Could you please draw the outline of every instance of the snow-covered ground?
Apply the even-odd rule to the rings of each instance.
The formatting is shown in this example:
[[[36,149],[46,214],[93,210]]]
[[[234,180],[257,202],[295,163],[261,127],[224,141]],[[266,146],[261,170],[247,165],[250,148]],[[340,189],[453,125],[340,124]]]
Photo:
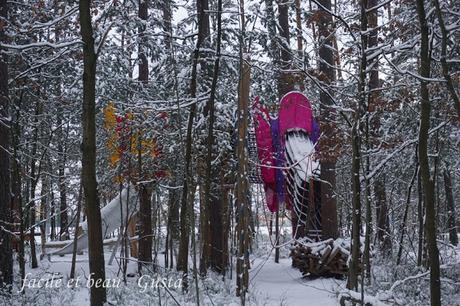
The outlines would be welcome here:
[[[303,279],[299,271],[291,267],[291,260],[287,256],[287,246],[283,251],[279,264],[274,262],[274,252],[262,250],[268,247],[264,245],[258,254],[251,257],[250,284],[250,289],[247,300],[249,305],[338,305],[337,293],[343,285],[343,281],[322,278],[311,280]],[[20,285],[18,280],[12,297],[0,297],[0,305],[89,305],[88,275],[89,277],[88,256],[86,251],[82,254],[77,256],[76,271],[78,282],[76,287],[72,288],[68,286],[72,255],[44,257],[39,263],[39,268],[31,270],[28,264],[24,294],[19,293]],[[158,254],[158,269],[142,279],[137,275],[137,264],[135,260],[130,260],[127,271],[127,284],[123,282],[117,261],[119,252],[112,265],[108,265],[111,252],[108,245],[105,250],[106,276],[109,281],[108,296],[109,305],[175,305],[173,298],[177,300],[180,305],[196,305],[196,295],[195,286],[192,278],[189,292],[185,294],[177,286],[180,282],[181,276],[173,270],[163,269],[164,254]],[[199,280],[200,301],[201,305],[240,305],[240,299],[235,296],[235,272],[232,273],[232,279],[222,280],[222,276],[209,272],[207,278]],[[162,280],[169,290],[160,285]]]
[[[278,264],[274,263],[273,255],[268,260],[262,259],[258,259],[254,261],[251,271],[251,286],[254,291],[254,293],[258,295],[260,300],[266,302],[266,305],[276,305],[303,306],[307,305],[322,306],[339,305],[336,293],[338,288],[343,285],[344,282],[329,278],[320,278],[312,280],[303,279],[299,271],[291,267],[291,258],[281,258]]]
[[[225,279],[210,270],[205,278],[199,278],[198,283],[199,296],[197,300],[196,287],[193,277],[189,277],[189,292],[183,293],[181,286],[181,275],[174,270],[164,269],[164,254],[158,253],[156,271],[151,267],[151,272],[141,278],[137,273],[137,261],[133,258],[129,259],[125,284],[118,263],[120,259],[118,251],[112,265],[108,265],[112,246],[105,246],[106,277],[109,285],[107,292],[109,305],[196,305],[198,299],[201,305],[240,305],[240,298],[236,297],[235,264],[235,257],[233,257],[232,272],[226,275]],[[345,281],[331,278],[319,278],[313,279],[303,278],[299,271],[291,267],[291,261],[289,257],[290,235],[290,227],[282,227],[281,236],[280,263],[274,263],[274,252],[267,228],[261,226],[255,239],[254,252],[250,258],[251,265],[249,291],[247,298],[247,305],[273,305],[304,306],[339,305],[339,295],[353,295],[357,300],[361,299],[360,293],[346,291]],[[72,255],[68,254],[64,256],[46,256],[40,261],[38,269],[31,269],[28,262],[25,286],[25,293],[18,292],[21,287],[16,263],[15,287],[11,296],[0,296],[0,305],[60,305],[71,306],[89,305],[88,277],[89,273],[87,249],[83,254],[77,256],[76,271],[78,282],[74,288],[68,286]],[[388,260],[382,262],[376,257],[373,268],[373,283],[366,288],[365,300],[375,305],[425,305],[429,300],[429,283],[428,272],[421,267],[413,266],[410,270],[406,267],[396,267]],[[446,248],[441,248],[443,281],[442,285],[444,305],[459,305],[459,286],[458,282],[460,262],[459,248]]]

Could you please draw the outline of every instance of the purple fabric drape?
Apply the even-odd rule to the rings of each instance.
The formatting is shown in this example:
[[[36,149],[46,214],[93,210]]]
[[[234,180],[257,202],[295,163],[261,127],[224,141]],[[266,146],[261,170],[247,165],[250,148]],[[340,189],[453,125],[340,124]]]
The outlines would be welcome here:
[[[271,133],[273,144],[273,148],[275,163],[275,167],[283,167],[285,163],[284,162],[284,152],[279,127],[280,129],[279,122],[279,118],[275,119],[271,119]],[[277,199],[278,200],[277,207],[279,207],[279,203],[284,203],[285,199],[284,188],[284,175],[282,169],[276,168],[275,171],[276,175],[275,176],[275,187]]]

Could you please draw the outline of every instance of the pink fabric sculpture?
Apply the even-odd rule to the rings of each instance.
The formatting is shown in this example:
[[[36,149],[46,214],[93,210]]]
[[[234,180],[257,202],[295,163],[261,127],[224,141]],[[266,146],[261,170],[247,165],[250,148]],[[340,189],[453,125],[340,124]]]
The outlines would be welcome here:
[[[275,165],[274,160],[274,156],[271,133],[270,120],[270,116],[267,109],[262,105],[260,104],[259,97],[256,97],[253,106],[257,148],[258,158],[261,165],[260,167],[262,179],[266,196],[267,205],[270,211],[276,211],[278,208],[278,203],[275,190],[275,168],[271,167]]]
[[[279,112],[279,116],[280,134],[284,142],[286,131],[293,129],[302,129],[307,132],[307,134],[311,135],[313,131],[313,116],[311,106],[309,101],[306,96],[299,92],[290,92],[281,99]]]
[[[283,171],[277,168],[284,165],[285,144],[286,132],[294,130],[302,130],[306,132],[311,140],[315,143],[319,137],[319,126],[314,118],[309,100],[301,92],[290,92],[281,99],[278,119],[270,118],[270,114],[264,106],[260,104],[259,97],[256,96],[253,108],[258,158],[260,163],[261,175],[263,183],[268,207],[271,212],[277,211],[279,207],[279,202],[285,200],[289,202],[289,198],[285,198],[285,183]],[[291,209],[291,204],[286,202],[288,208]]]

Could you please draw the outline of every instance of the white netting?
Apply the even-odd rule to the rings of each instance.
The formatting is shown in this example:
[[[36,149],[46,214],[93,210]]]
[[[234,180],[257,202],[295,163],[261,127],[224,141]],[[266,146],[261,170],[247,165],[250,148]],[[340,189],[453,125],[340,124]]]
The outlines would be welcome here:
[[[319,176],[320,172],[319,162],[315,158],[315,146],[309,138],[306,132],[302,130],[293,130],[286,133],[285,146],[286,167],[285,169],[286,189],[288,200],[293,207],[293,211],[297,219],[297,227],[296,232],[301,226],[308,230],[307,235],[313,237],[320,238],[321,232],[320,182],[316,180]]]
[[[319,182],[320,168],[319,162],[315,158],[315,146],[309,138],[307,132],[300,130],[291,130],[286,133],[284,158],[286,163],[282,166],[285,179],[285,185],[286,199],[293,207],[293,211],[297,221],[297,228],[302,227],[308,229],[307,235],[313,238],[321,238],[321,233],[320,180]],[[260,163],[258,160],[254,126],[251,119],[248,130],[249,175],[249,182],[257,184],[261,184]]]
[[[249,182],[255,184],[262,184],[262,180],[261,176],[260,167],[256,164],[258,164],[258,158],[256,138],[255,131],[254,122],[251,118],[248,122],[247,144],[249,164],[248,165],[249,178]]]

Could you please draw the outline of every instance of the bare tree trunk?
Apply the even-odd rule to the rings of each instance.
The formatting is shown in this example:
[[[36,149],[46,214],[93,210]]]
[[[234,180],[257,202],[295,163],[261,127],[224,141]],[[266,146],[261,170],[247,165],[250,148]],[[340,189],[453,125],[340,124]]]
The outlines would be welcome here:
[[[418,243],[417,262],[417,266],[421,266],[423,262],[424,242],[425,242],[424,237],[425,239],[424,230],[424,205],[425,201],[424,201],[422,185],[421,178],[420,169],[419,171],[417,181],[418,202],[417,206],[418,224]]]
[[[77,203],[77,209],[75,223],[74,239],[73,243],[73,247],[72,258],[70,274],[69,278],[74,280],[75,276],[76,259],[77,251],[77,243],[79,235],[80,217],[81,213],[82,201],[82,184],[80,184]]]
[[[277,47],[279,48],[281,57],[278,69],[279,69],[278,80],[278,94],[280,98],[286,94],[294,89],[292,80],[291,78],[292,72],[288,71],[292,65],[292,56],[290,46],[289,18],[289,8],[290,2],[282,0],[277,0],[279,13],[278,17],[278,21],[280,28],[280,40]]]
[[[205,109],[205,116],[209,115],[208,125],[207,146],[206,169],[205,176],[204,197],[205,201],[204,206],[205,215],[203,219],[204,223],[203,230],[203,247],[202,256],[200,262],[200,274],[206,274],[207,267],[210,267],[212,262],[211,257],[213,254],[213,248],[216,247],[221,251],[221,245],[215,245],[212,243],[219,241],[222,236],[222,217],[221,219],[222,210],[220,198],[214,193],[218,192],[218,184],[212,181],[214,176],[212,173],[212,164],[211,166],[214,137],[215,110],[214,103],[216,94],[219,71],[221,51],[221,37],[222,37],[221,22],[222,0],[218,0],[217,17],[217,28],[216,57],[214,65],[214,70],[211,88],[210,96]],[[222,272],[223,268],[216,265],[214,267],[218,272]],[[213,237],[215,234],[217,238],[214,241]],[[211,210],[211,203],[214,204]]]
[[[245,143],[247,127],[249,92],[250,72],[250,68],[246,61],[242,64],[241,71],[240,86],[238,132],[238,143],[237,150],[238,168],[237,187],[236,191],[237,197],[237,207],[238,211],[237,220],[237,235],[239,243],[237,262],[237,295],[242,297],[242,306],[245,302],[245,295],[248,289],[249,247],[248,243],[249,239],[249,220],[248,183],[246,177],[247,173],[247,157],[245,149]]]
[[[267,25],[267,31],[269,35],[270,39],[270,55],[272,58],[275,66],[277,70],[279,69],[280,61],[280,53],[278,43],[276,39],[277,35],[276,29],[277,27],[274,11],[273,4],[273,0],[264,0],[265,2],[266,11]]]
[[[302,13],[300,0],[295,0],[296,30],[297,49],[298,57],[299,57],[298,61],[301,65],[300,69],[301,68],[305,68],[306,62],[305,64],[304,57],[303,46],[302,25]],[[301,84],[302,86],[303,88],[303,84]]]
[[[142,273],[142,266],[144,265],[148,266],[152,261],[152,251],[153,241],[152,236],[153,236],[151,200],[152,196],[152,192],[151,188],[144,184],[140,185],[139,196],[140,209],[139,210],[140,229],[139,238],[139,263],[138,267],[139,273]]]
[[[152,247],[153,243],[152,236],[152,205],[151,201],[152,193],[151,187],[144,183],[139,186],[140,197],[139,198],[139,219],[140,223],[139,254],[139,262],[138,267],[139,273],[142,273],[142,265],[152,262]],[[143,87],[143,85],[147,85],[149,78],[149,68],[146,53],[147,44],[148,42],[145,33],[146,29],[144,23],[139,30],[140,39],[139,50],[139,81]],[[141,20],[147,21],[148,15],[148,8],[149,4],[148,0],[141,0],[139,3],[139,8],[138,15]],[[139,152],[138,156],[139,168],[139,176],[142,177],[143,168],[142,163],[141,148],[138,148]]]
[[[96,136],[95,113],[96,75],[96,65],[97,57],[95,50],[94,39],[90,8],[91,4],[91,0],[80,0],[79,5],[80,24],[82,39],[84,43],[83,52],[83,61],[84,65],[83,78],[83,102],[82,123],[83,131],[82,154],[82,180],[84,191],[88,227],[89,253],[89,261],[90,279],[94,282],[105,282],[105,270],[102,229],[99,198],[98,194],[96,174]],[[102,286],[91,286],[90,290],[91,294],[90,299],[92,306],[96,306],[103,305],[106,300],[106,289]]]
[[[439,0],[433,0],[436,10],[437,17],[441,32],[442,37],[441,38],[441,59],[440,57],[441,62],[443,75],[446,80],[446,84],[449,92],[454,103],[454,106],[457,112],[457,114],[460,118],[460,99],[457,93],[450,74],[449,70],[449,66],[447,60],[447,50],[448,38],[449,34],[444,22]]]
[[[12,220],[18,224],[19,224],[19,228],[15,228],[19,231],[18,254],[19,270],[21,278],[21,288],[25,277],[25,254],[24,231],[23,208],[21,189],[21,180],[19,160],[20,158],[18,155],[18,140],[20,136],[20,127],[18,121],[19,121],[22,96],[22,94],[18,105],[17,105],[15,122],[13,131],[11,134],[13,150],[12,184],[13,204],[13,209],[15,214]]]
[[[321,186],[321,199],[322,239],[333,238],[337,238],[338,234],[337,222],[336,199],[334,193],[336,182],[335,166],[337,157],[335,152],[337,149],[337,130],[335,126],[335,120],[336,114],[332,100],[327,94],[321,91],[320,96],[321,107],[320,111],[321,115],[321,119],[320,123],[322,132],[322,140],[320,140],[321,154],[321,181],[323,182]],[[322,11],[318,23],[318,37],[326,40],[319,42],[319,55],[320,59],[319,64],[319,68],[323,83],[327,86],[331,84],[335,81],[335,72],[333,68],[334,62],[334,57],[331,37],[330,35],[333,30],[333,20],[331,15],[327,11]],[[331,10],[331,0],[320,0],[318,1],[326,10]]]
[[[30,237],[31,262],[31,266],[33,269],[38,267],[37,257],[36,256],[35,233],[36,214],[36,210],[35,195],[36,187],[40,174],[36,172],[36,157],[38,141],[39,130],[38,123],[38,117],[41,113],[41,104],[38,100],[36,103],[35,116],[34,121],[35,123],[34,140],[32,144],[31,160],[30,175],[30,205],[28,202],[26,211],[29,217],[29,222],[30,234],[29,239]]]
[[[426,213],[425,218],[425,231],[427,239],[430,271],[430,282],[431,306],[441,305],[440,278],[439,253],[437,246],[436,235],[437,232],[435,220],[436,216],[434,194],[434,182],[431,176],[428,154],[428,133],[430,126],[430,116],[431,108],[428,84],[427,80],[421,80],[420,88],[421,104],[419,142],[419,150],[420,170],[423,189],[425,200]],[[417,0],[417,11],[421,31],[420,68],[420,76],[426,79],[430,78],[430,70],[431,60],[429,46],[429,29],[426,17],[424,0]]]
[[[371,195],[371,185],[369,179],[365,179],[366,212],[365,219],[365,242],[363,258],[363,263],[366,269],[366,275],[368,282],[370,282],[371,276],[371,259],[370,248],[372,232],[372,218]],[[368,66],[370,66],[370,72],[368,84],[369,88],[368,103],[367,108],[368,112],[373,108],[378,100],[379,93],[377,90],[379,86],[379,70],[378,72],[379,63],[378,56],[373,60],[368,60]],[[368,13],[369,36],[368,41],[368,47],[371,48],[378,46],[378,32],[377,28],[378,22],[378,10],[374,10]],[[370,124],[369,115],[366,118],[366,136],[366,149],[369,150],[373,147],[369,138],[372,136],[370,132]],[[366,155],[366,169],[365,174],[368,175],[371,167],[369,155]],[[377,6],[378,0],[369,0],[367,4],[367,9]],[[374,187],[379,188],[376,186],[384,186],[379,177],[373,182],[375,183]],[[375,116],[377,121],[376,128],[372,134],[378,134],[379,120],[377,113]],[[336,39],[334,34],[334,45],[338,52]]]
[[[67,200],[67,185],[65,173],[66,157],[66,152],[65,148],[61,139],[65,139],[65,136],[63,132],[62,121],[62,107],[59,103],[57,110],[57,135],[58,139],[57,148],[59,154],[58,161],[58,178],[60,197],[60,240],[65,240],[69,239],[68,223]]]
[[[163,29],[166,33],[165,41],[165,45],[168,50],[172,50],[171,42],[172,44],[172,40],[171,38],[173,33],[171,32],[173,31],[172,26],[172,19],[171,0],[165,0],[160,2],[160,5],[163,16],[163,23],[162,25]]]
[[[278,71],[278,95],[280,99],[286,94],[294,89],[292,79],[290,78],[291,72],[287,71],[292,67],[292,56],[290,46],[289,17],[289,2],[278,0],[278,22],[280,26],[280,40],[278,43],[277,47],[281,56],[277,69]],[[279,212],[278,209],[275,213],[275,263],[279,263],[280,252],[279,243]],[[275,59],[275,65],[276,63],[276,57]],[[275,49],[274,51],[278,53]]]
[[[181,232],[178,258],[177,265],[177,270],[183,272],[183,289],[187,291],[188,285],[187,277],[188,275],[188,258],[189,250],[190,212],[193,208],[193,200],[189,200],[189,192],[193,182],[192,165],[192,142],[193,138],[192,134],[193,128],[193,124],[196,114],[196,104],[194,103],[190,108],[187,129],[186,140],[185,163],[185,179],[184,179],[181,199],[180,222],[180,230]],[[193,63],[191,77],[190,94],[191,98],[196,98],[197,88],[197,67],[199,58],[200,50],[206,36],[206,25],[210,25],[206,21],[203,5],[199,5],[201,0],[197,0],[198,27],[198,35],[196,45],[193,56]],[[194,234],[194,229],[191,230]]]
[[[225,167],[222,167],[221,174],[221,185],[222,195],[221,200],[222,204],[222,211],[221,215],[222,221],[222,233],[220,238],[222,242],[221,254],[219,254],[221,258],[222,266],[222,275],[225,277],[226,272],[229,268],[229,233],[230,229],[229,214],[230,207],[229,196],[230,191],[228,187],[225,186],[225,171]]]
[[[11,227],[12,218],[10,209],[11,205],[10,180],[10,169],[9,154],[6,150],[10,148],[10,136],[9,107],[8,86],[8,69],[6,53],[0,52],[0,183],[0,242],[0,289],[13,284],[13,262],[11,244],[11,236],[9,232],[12,228]],[[8,13],[7,0],[0,0],[0,18],[7,21]],[[0,28],[0,42],[6,42],[5,25]],[[0,51],[4,51],[1,47]]]
[[[379,179],[374,185],[376,198],[376,204],[378,213],[376,217],[377,217],[377,224],[376,235],[379,242],[379,247],[383,255],[387,256],[391,255],[391,249],[392,245],[391,242],[391,238],[389,234],[390,227],[389,226],[389,220],[387,202],[386,198],[385,181],[385,177],[383,174]]]
[[[57,101],[56,116],[56,120],[57,130],[56,128],[58,159],[58,179],[60,198],[60,212],[59,216],[60,224],[59,240],[66,240],[70,239],[68,227],[67,194],[67,184],[65,170],[67,157],[66,142],[60,140],[66,139],[67,135],[64,134],[63,127],[63,107],[66,103],[65,98],[61,98]],[[55,1],[54,4],[54,10],[56,14],[62,14],[65,10],[65,2]],[[56,25],[55,30],[55,35],[56,43],[60,41],[62,29],[67,25]],[[56,89],[58,95],[61,95],[61,84],[59,80]]]
[[[204,117],[207,117],[207,123],[208,131],[206,141],[205,173],[203,191],[203,200],[200,207],[200,224],[201,234],[200,239],[202,247],[199,267],[201,275],[205,275],[209,265],[212,247],[210,218],[211,210],[210,205],[212,196],[210,192],[215,191],[211,179],[211,166],[214,120],[215,122],[214,109],[214,102],[217,83],[218,70],[216,72],[216,63],[218,68],[220,55],[218,55],[216,59],[212,81],[210,97],[207,102],[204,109]],[[205,36],[203,42],[206,49],[211,47],[209,36],[210,34],[210,28],[208,12],[209,8],[209,0],[198,0],[197,3],[198,15],[199,23],[202,27],[203,32]],[[210,66],[206,64],[206,60],[201,62],[203,67],[202,70],[204,74],[203,83],[207,85],[210,72]],[[209,55],[209,51],[205,51],[206,57]]]
[[[404,213],[400,232],[399,247],[397,255],[397,259],[396,264],[399,265],[401,261],[401,259],[403,247],[404,236],[406,231],[408,214],[409,210],[411,196],[411,192],[414,184],[419,172],[418,165],[418,157],[415,164],[415,170],[412,178],[409,184],[406,200],[406,205]]]
[[[167,249],[165,256],[165,266],[169,266],[172,269],[174,265],[174,255],[176,248],[176,243],[179,237],[179,209],[178,194],[176,190],[170,189],[168,191],[168,213],[167,228],[168,226],[167,235],[167,239],[166,243],[167,245],[166,249]]]
[[[361,154],[361,138],[360,134],[361,124],[361,117],[365,108],[365,102],[367,98],[365,90],[366,88],[366,78],[367,62],[366,51],[368,43],[368,34],[366,33],[368,29],[368,23],[366,9],[368,7],[367,0],[362,0],[360,5],[361,9],[361,19],[360,23],[361,37],[361,59],[359,71],[359,88],[357,108],[355,112],[355,116],[351,134],[352,140],[352,194],[352,225],[351,258],[349,266],[349,275],[347,284],[347,288],[353,290],[358,290],[358,276],[360,272],[361,255],[360,248],[361,214],[361,193],[360,176]]]
[[[347,288],[357,291],[358,287],[358,277],[360,270],[360,240],[361,218],[361,202],[360,198],[361,194],[360,179],[360,141],[358,133],[359,133],[359,123],[357,120],[352,129],[352,187],[353,197],[352,204],[353,202],[352,214],[351,259],[349,265],[349,273],[347,285]]]
[[[196,112],[196,104],[193,104],[190,109],[187,131],[186,142],[185,165],[185,177],[182,190],[180,216],[180,238],[179,251],[177,263],[177,270],[183,272],[183,287],[185,291],[188,286],[187,275],[188,277],[188,265],[189,243],[189,233],[190,229],[189,216],[190,212],[193,208],[193,200],[189,206],[188,194],[193,180],[191,168],[192,158],[192,135],[193,123]],[[194,59],[192,71],[192,98],[196,96],[196,72],[199,50],[199,45],[198,42],[194,54]],[[194,234],[194,229],[192,229],[192,234]]]
[[[46,223],[47,225],[48,206],[48,202],[49,196],[46,194],[51,192],[50,182],[50,178],[45,175],[43,175],[41,179],[42,183],[40,199],[40,225],[41,251],[40,260],[42,260],[44,255],[46,252],[46,242],[47,238],[46,236],[47,232],[47,228]],[[48,164],[52,161],[48,160],[47,162]]]
[[[246,47],[245,46],[245,24],[244,1],[240,0],[241,35],[240,42],[240,72],[238,93],[237,132],[238,136],[237,145],[237,154],[238,168],[236,186],[236,196],[237,220],[236,233],[238,240],[238,253],[236,267],[236,279],[237,289],[236,293],[241,299],[241,305],[246,305],[246,294],[248,290],[249,280],[249,214],[250,206],[248,196],[247,164],[246,139],[248,124],[248,110],[250,83],[250,67],[248,63],[249,58],[245,58]]]
[[[450,174],[447,163],[443,173],[445,190],[446,199],[447,217],[447,221],[449,236],[449,240],[452,245],[458,245],[458,236],[457,232],[456,219],[455,204],[452,189],[452,180]]]

